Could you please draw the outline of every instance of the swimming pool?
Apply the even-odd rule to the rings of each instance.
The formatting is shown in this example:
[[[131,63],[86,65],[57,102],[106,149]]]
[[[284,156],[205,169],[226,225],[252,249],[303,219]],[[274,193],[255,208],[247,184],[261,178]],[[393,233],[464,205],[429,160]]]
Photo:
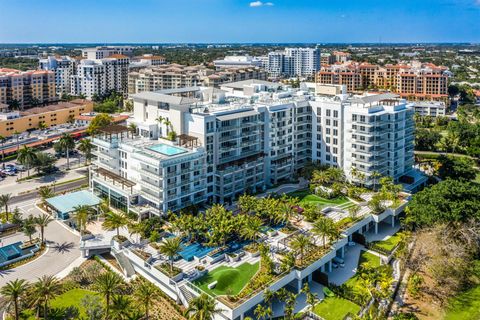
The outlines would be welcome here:
[[[158,144],[150,147],[148,147],[148,149],[168,156],[172,156],[180,154],[187,152],[186,150],[173,146],[168,145],[164,144]]]
[[[183,249],[179,254],[184,260],[188,261],[192,261],[194,257],[194,256],[198,258],[202,258],[212,251],[213,250],[217,248],[215,247],[210,247],[204,246],[198,243],[193,244],[189,245],[182,244]]]

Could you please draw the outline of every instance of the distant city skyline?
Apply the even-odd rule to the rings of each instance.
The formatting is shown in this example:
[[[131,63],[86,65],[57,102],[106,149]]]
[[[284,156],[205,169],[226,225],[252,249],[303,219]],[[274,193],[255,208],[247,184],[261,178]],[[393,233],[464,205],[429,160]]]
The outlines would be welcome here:
[[[295,1],[281,0],[264,1],[224,0],[178,0],[173,2],[160,0],[129,1],[125,0],[87,0],[76,2],[53,0],[46,2],[31,0],[0,0],[0,43],[234,43],[407,43],[480,42],[480,0],[408,0],[398,1],[384,0],[346,0],[342,2],[318,0],[299,0]]]

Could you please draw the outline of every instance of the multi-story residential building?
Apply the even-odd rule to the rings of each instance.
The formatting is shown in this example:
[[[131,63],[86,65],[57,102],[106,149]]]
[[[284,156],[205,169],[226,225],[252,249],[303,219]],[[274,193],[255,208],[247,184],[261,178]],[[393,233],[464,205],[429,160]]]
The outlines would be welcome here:
[[[78,65],[76,74],[71,77],[71,95],[83,95],[88,98],[91,99],[95,94],[100,95],[112,90],[122,93],[127,94],[128,82],[128,74],[129,58],[126,56],[118,54],[113,54],[107,58],[94,60],[82,59]]]
[[[51,71],[55,73],[55,77],[56,91],[58,95],[67,94],[71,93],[71,82],[72,76],[76,74],[76,70],[78,62],[76,59],[66,56],[50,56],[46,58],[39,60],[39,69],[43,70],[47,70]]]
[[[425,100],[430,100],[447,102],[448,98],[448,79],[451,74],[446,67],[436,66],[432,64],[423,64],[415,62],[408,65],[387,65],[383,67],[366,63],[347,62],[342,64],[324,65],[321,70],[316,76],[316,82],[323,84],[342,84],[346,85],[349,92],[356,92],[369,89],[376,89],[389,90],[398,94],[402,97],[412,101]]]
[[[130,157],[134,158],[141,154],[174,163],[189,162],[188,168],[193,168],[192,161],[201,161],[204,168],[197,184],[203,186],[200,192],[197,188],[181,190],[177,186],[178,180],[163,176],[162,195],[152,204],[151,195],[141,196],[141,183],[136,186],[135,178],[131,179],[132,187],[122,191],[99,176],[92,178],[101,190],[115,189],[116,194],[122,194],[123,203],[132,203],[132,198],[138,203],[147,202],[158,211],[175,210],[192,203],[213,202],[229,203],[247,191],[261,191],[272,185],[292,180],[295,174],[309,162],[316,162],[340,167],[351,180],[359,178],[351,171],[363,172],[362,184],[369,185],[376,183],[376,175],[391,176],[397,181],[413,172],[413,109],[392,93],[357,97],[338,95],[331,97],[316,97],[304,91],[284,90],[281,84],[255,80],[248,80],[222,85],[221,89],[196,87],[156,92],[145,92],[132,95],[134,103],[134,116],[127,122],[135,124],[139,138],[131,139],[121,135],[113,137],[109,133],[101,139],[94,139],[94,144],[99,148],[97,165],[124,179],[129,179],[132,171]],[[158,171],[152,171],[150,177],[160,173],[161,163],[153,165]],[[171,131],[175,131],[174,142],[167,142],[164,137],[171,137]],[[115,144],[105,144],[104,139],[114,139]]]
[[[431,116],[433,117],[446,116],[447,112],[447,108],[444,102],[440,101],[417,101],[413,103],[413,105],[414,111],[418,114],[422,116]]]
[[[40,124],[43,124],[48,127],[74,121],[75,117],[80,115],[80,114],[93,111],[93,103],[85,100],[78,99],[67,102],[62,102],[55,104],[42,107],[37,107],[22,111],[13,111],[5,113],[0,113],[0,135],[7,137],[11,136],[16,132],[23,132],[39,128]]]
[[[351,54],[347,52],[338,51],[334,51],[332,54],[334,58],[334,62],[337,63],[344,63],[350,60],[351,56]]]
[[[247,55],[243,56],[226,56],[224,59],[214,60],[214,65],[216,69],[229,68],[234,68],[257,67],[262,67],[263,63],[261,59]]]
[[[153,66],[157,66],[161,65],[166,64],[166,58],[162,56],[157,56],[150,54],[143,54],[145,55],[133,57],[130,62],[129,69],[131,71]]]
[[[29,71],[21,71],[13,69],[0,68],[0,103],[6,104],[12,107],[22,109],[28,108],[37,105],[58,101],[55,90],[55,73],[50,71],[43,70]]]
[[[103,59],[109,57],[113,55],[119,55],[132,56],[135,48],[131,46],[99,46],[101,47],[88,48],[82,49],[82,57],[89,60],[94,60]]]
[[[257,67],[241,68],[225,68],[221,70],[215,71],[202,66],[185,66],[177,64],[168,64],[154,67],[143,68],[137,71],[133,71],[129,73],[128,82],[128,93],[133,94],[148,91],[155,91],[167,89],[174,89],[197,86],[212,86],[217,87],[224,83],[246,80],[251,79],[266,80],[268,74],[262,69]]]
[[[280,51],[270,52],[268,55],[268,64],[267,69],[270,76],[275,78],[285,76],[289,77],[300,76],[302,77],[315,75],[316,72],[320,70],[321,66],[320,53],[320,48],[285,48],[285,51]]]

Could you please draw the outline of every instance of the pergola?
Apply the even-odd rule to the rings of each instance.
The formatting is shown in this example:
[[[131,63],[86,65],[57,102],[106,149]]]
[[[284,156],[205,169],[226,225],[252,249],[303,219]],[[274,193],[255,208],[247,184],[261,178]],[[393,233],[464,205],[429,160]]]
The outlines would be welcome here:
[[[180,134],[178,137],[180,146],[187,147],[191,148],[199,146],[198,139],[199,138],[185,134]]]
[[[133,186],[137,185],[136,184],[136,183],[124,178],[119,175],[109,171],[103,168],[95,168],[97,169],[93,169],[97,174],[104,177],[105,180],[107,178],[112,180],[113,185],[115,185],[115,181],[116,182],[121,185],[122,185],[122,190],[126,189],[125,188],[125,187],[130,188],[130,191],[132,194],[133,190]]]
[[[123,138],[125,136],[124,133],[126,133],[126,137],[128,138],[129,137],[129,133],[130,131],[128,127],[121,125],[114,124],[98,129],[99,135],[102,134],[104,139],[108,139],[110,141],[112,140],[112,136]]]

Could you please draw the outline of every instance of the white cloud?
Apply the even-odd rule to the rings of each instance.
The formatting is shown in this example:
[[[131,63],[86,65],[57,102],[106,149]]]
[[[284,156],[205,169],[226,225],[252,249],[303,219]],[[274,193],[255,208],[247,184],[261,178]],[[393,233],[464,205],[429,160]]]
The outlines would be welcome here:
[[[255,2],[250,2],[249,6],[252,7],[257,7],[268,6],[272,6],[275,4],[271,2],[253,1]]]

